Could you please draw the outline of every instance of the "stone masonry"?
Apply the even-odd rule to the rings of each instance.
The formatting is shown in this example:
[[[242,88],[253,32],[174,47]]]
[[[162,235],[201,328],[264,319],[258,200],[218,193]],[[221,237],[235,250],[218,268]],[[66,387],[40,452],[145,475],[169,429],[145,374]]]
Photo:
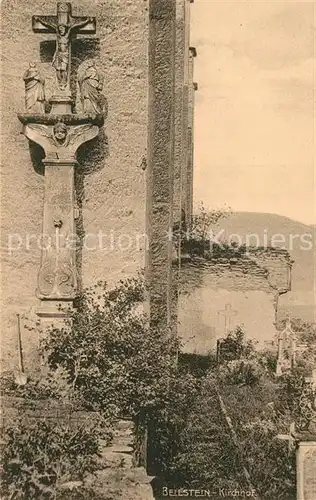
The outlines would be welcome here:
[[[215,349],[217,340],[222,337],[237,326],[243,326],[247,337],[256,340],[259,347],[276,342],[277,333],[276,329],[278,300],[280,296],[290,290],[290,274],[292,262],[287,252],[274,248],[262,250],[258,249],[250,249],[246,255],[236,258],[215,257],[206,259],[196,257],[182,266],[178,315],[178,332],[184,344],[184,351],[205,354]],[[225,318],[227,319],[225,332]]]

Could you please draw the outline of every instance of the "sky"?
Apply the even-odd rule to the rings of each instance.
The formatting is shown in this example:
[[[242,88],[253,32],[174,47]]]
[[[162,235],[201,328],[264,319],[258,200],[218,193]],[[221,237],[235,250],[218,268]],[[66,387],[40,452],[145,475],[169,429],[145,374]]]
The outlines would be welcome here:
[[[197,48],[194,79],[198,82],[199,89],[195,94],[195,204],[202,200],[209,208],[218,208],[225,204],[238,211],[268,212],[286,216],[307,224],[316,224],[316,182],[314,160],[314,144],[315,42],[314,38],[316,6],[312,2],[240,0],[231,1],[195,0],[191,7],[191,44]]]

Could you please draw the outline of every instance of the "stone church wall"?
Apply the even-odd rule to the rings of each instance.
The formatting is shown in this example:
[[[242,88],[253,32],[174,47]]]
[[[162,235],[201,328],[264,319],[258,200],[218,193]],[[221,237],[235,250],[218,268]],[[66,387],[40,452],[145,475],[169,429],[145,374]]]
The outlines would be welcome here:
[[[225,336],[225,306],[229,309],[228,313],[231,317],[226,326],[230,330],[240,325],[244,328],[247,338],[251,338],[257,341],[259,347],[274,340],[277,332],[276,328],[278,296],[290,289],[290,276],[291,262],[287,253],[279,250],[268,249],[264,251],[257,251],[249,252],[249,256],[241,259],[215,259],[208,261],[201,259],[195,259],[182,267],[181,276],[181,293],[179,298],[178,317],[178,331],[184,345],[184,351],[200,354],[205,354],[215,349],[217,339]]]

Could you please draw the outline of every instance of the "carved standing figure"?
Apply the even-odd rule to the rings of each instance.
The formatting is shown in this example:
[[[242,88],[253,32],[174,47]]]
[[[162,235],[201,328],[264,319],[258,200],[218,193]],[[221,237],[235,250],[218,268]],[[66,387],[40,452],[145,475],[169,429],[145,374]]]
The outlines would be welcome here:
[[[84,113],[91,114],[101,114],[104,110],[104,97],[101,93],[103,86],[103,82],[104,78],[102,74],[96,69],[94,61],[89,61],[85,69],[82,74],[78,76],[78,81],[83,109]]]
[[[25,83],[25,104],[26,110],[30,112],[32,111],[36,113],[45,113],[45,80],[40,74],[38,69],[36,63],[30,63],[29,67],[24,74],[23,79]]]

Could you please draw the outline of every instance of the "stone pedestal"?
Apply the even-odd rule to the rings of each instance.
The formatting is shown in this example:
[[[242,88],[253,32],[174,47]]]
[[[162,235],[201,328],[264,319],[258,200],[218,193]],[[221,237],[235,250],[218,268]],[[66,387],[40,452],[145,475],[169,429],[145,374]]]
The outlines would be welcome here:
[[[61,95],[56,95],[51,97],[49,101],[52,107],[51,109],[51,113],[54,114],[70,114],[72,113],[72,109],[73,101],[71,97],[70,93],[64,93]]]
[[[53,324],[57,326],[67,315],[67,310],[71,309],[77,293],[76,249],[78,244],[75,225],[75,169],[77,164],[76,155],[79,147],[97,136],[104,119],[103,115],[92,116],[71,114],[71,98],[65,93],[60,96],[55,96],[51,99],[52,105],[52,112],[48,115],[35,115],[27,114],[19,115],[19,119],[23,124],[23,133],[30,140],[41,146],[46,154],[43,163],[45,170],[45,184],[41,246],[41,262],[38,275],[38,281],[36,294],[42,303],[37,312],[44,324]]]

